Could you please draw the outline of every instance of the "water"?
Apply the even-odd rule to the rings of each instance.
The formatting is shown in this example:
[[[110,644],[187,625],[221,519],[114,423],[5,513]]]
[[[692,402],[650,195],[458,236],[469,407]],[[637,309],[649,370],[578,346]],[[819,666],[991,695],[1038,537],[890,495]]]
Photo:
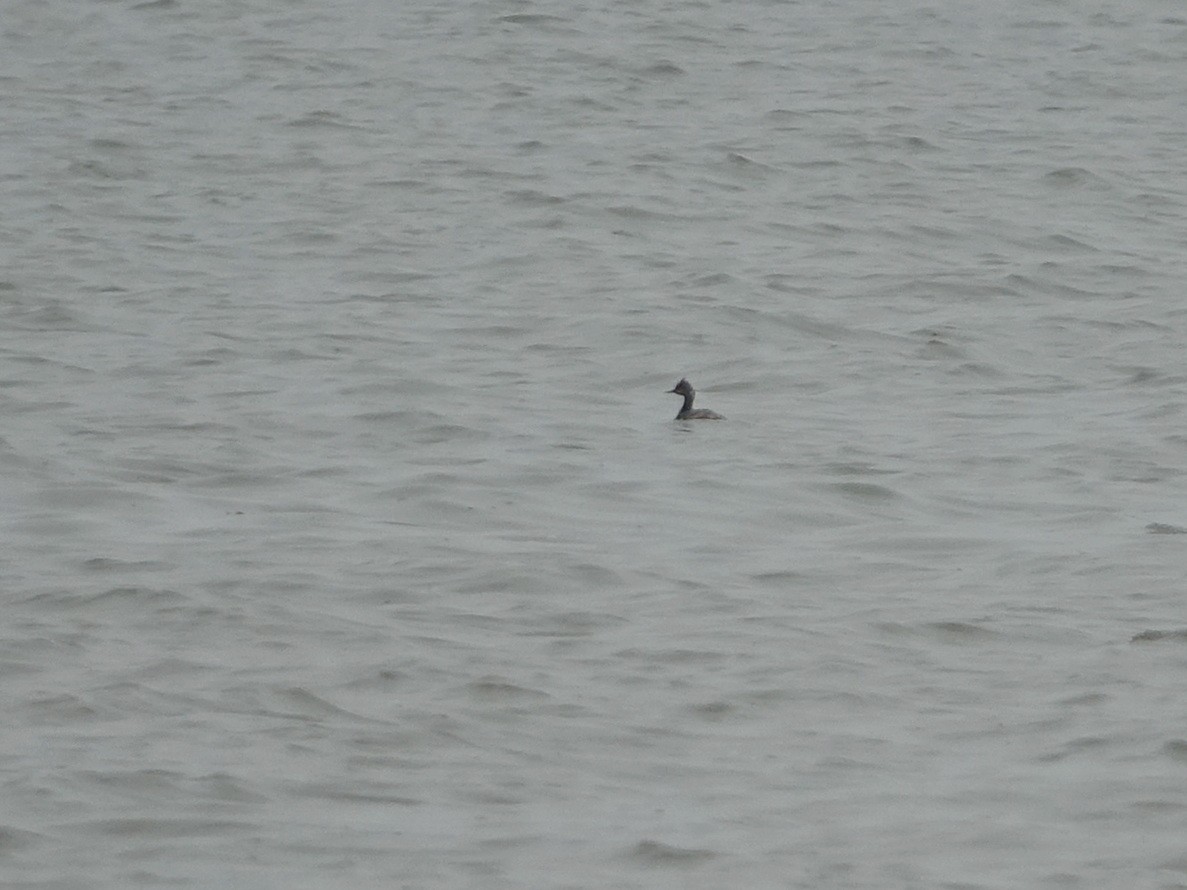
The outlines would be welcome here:
[[[1187,438],[1183,425],[1187,195],[1182,176],[1187,19],[1172,2],[906,5],[734,2],[704,4],[160,3],[10,4],[5,13],[0,309],[5,624],[0,879],[7,887],[560,887],[1029,888],[1186,886],[1187,732],[1182,717]],[[686,374],[726,423],[672,423],[680,400],[663,392]]]

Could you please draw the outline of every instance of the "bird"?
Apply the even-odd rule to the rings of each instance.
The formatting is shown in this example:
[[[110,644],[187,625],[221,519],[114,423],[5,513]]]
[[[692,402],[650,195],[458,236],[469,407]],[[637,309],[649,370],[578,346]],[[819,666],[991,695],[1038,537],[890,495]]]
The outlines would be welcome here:
[[[693,409],[692,405],[695,397],[695,390],[687,378],[682,378],[672,390],[666,391],[683,396],[683,405],[676,416],[675,420],[687,420],[700,419],[721,420],[725,419],[723,415],[708,409]]]

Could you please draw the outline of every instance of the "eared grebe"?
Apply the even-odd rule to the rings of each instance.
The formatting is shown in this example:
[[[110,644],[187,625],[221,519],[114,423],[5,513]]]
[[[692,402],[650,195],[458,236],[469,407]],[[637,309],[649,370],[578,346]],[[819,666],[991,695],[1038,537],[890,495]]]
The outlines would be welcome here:
[[[686,378],[682,378],[674,388],[667,392],[682,395],[684,399],[683,406],[676,416],[675,420],[704,419],[711,419],[716,420],[725,419],[723,415],[707,409],[692,409],[695,394],[695,390]]]

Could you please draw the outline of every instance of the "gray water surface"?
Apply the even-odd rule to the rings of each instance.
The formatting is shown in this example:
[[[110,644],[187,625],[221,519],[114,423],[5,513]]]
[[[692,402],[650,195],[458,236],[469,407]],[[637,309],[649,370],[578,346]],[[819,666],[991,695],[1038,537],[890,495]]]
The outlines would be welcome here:
[[[0,361],[4,743],[0,752],[0,883],[12,888],[1077,888],[1187,887],[1186,433],[1187,241],[1187,19],[1178,3],[837,4],[820,2],[598,3],[12,2],[0,28]],[[724,423],[675,423],[674,382],[687,374]]]

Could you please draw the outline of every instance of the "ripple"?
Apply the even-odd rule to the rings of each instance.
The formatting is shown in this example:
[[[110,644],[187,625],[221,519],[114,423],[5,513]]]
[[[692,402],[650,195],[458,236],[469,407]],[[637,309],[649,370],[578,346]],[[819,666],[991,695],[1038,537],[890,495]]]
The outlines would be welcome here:
[[[700,848],[684,848],[648,840],[638,843],[632,851],[632,856],[652,866],[679,866],[692,865],[714,858],[718,855],[712,850]]]

